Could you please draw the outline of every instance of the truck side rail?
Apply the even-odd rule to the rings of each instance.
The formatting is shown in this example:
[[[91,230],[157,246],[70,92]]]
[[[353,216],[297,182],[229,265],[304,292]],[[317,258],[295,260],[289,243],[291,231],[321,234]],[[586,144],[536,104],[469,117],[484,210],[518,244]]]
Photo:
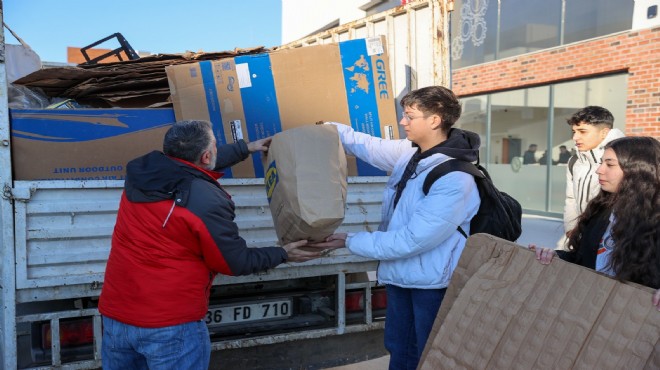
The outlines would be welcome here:
[[[56,181],[17,181],[12,191],[15,209],[16,281],[17,303],[34,301],[94,296],[100,293],[120,196],[123,188],[123,181]],[[241,235],[250,246],[260,247],[276,244],[274,227],[262,179],[229,179],[221,182],[236,202],[236,219]],[[350,177],[347,196],[346,217],[340,229],[347,232],[375,230],[380,220],[380,204],[385,177]],[[360,263],[368,260],[341,250],[317,261],[298,264],[293,268],[288,264],[282,265],[269,275],[256,275],[245,277],[223,277],[223,284],[230,280],[241,282],[257,279],[274,279],[289,278],[299,270],[304,270],[311,264],[324,266],[330,271],[335,263]],[[263,197],[254,196],[263,193]]]

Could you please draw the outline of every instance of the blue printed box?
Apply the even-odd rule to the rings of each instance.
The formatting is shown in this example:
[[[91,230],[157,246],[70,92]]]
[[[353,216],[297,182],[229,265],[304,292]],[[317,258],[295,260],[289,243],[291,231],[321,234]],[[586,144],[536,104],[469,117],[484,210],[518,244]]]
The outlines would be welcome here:
[[[154,150],[162,150],[163,135],[175,120],[174,111],[170,109],[94,109],[50,110],[10,109],[12,157],[15,180],[71,179],[80,180],[123,180],[125,176],[125,166],[128,161]]]
[[[384,37],[344,41],[339,43],[278,50],[270,53],[238,56],[233,58],[166,67],[176,119],[207,119],[213,123],[218,143],[232,142],[242,138],[249,141],[266,137],[287,129],[324,121],[334,121],[350,125],[358,131],[387,139],[398,139],[397,118]],[[257,152],[250,161],[246,161],[226,172],[226,177],[264,177],[263,157]],[[349,175],[376,176],[386,173],[351,157],[348,162]]]

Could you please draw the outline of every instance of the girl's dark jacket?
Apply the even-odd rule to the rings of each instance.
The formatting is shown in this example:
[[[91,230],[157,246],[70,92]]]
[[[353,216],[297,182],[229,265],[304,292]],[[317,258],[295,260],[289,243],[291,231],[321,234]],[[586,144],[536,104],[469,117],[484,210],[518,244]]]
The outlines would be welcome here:
[[[169,157],[157,150],[128,163],[125,187],[121,199],[99,305],[100,312],[105,316],[130,325],[142,327],[161,327],[175,325],[202,319],[207,312],[209,292],[216,274],[235,275],[246,275],[272,268],[286,261],[286,251],[280,247],[249,248],[241,237],[234,219],[235,204],[217,181],[221,174],[199,168],[190,163]],[[219,147],[217,168],[227,167],[246,158],[249,154],[246,144],[241,142]]]
[[[556,250],[557,255],[563,260],[583,266],[591,269],[595,269],[598,249],[603,236],[609,224],[610,210],[605,210],[595,215],[588,220],[582,233],[582,237],[580,238],[578,247],[570,251],[564,250]]]

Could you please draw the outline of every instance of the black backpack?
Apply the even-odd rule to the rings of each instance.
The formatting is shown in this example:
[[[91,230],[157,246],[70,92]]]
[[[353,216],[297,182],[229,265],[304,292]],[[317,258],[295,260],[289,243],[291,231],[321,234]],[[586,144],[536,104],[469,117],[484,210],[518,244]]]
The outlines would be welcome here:
[[[480,165],[460,160],[448,160],[433,168],[426,178],[423,185],[423,191],[426,196],[433,183],[438,179],[449,172],[458,171],[468,173],[474,176],[481,201],[478,211],[470,223],[470,234],[485,233],[511,241],[516,241],[522,233],[521,226],[522,208],[519,202],[509,195],[498,190],[494,185],[487,171]],[[459,225],[458,230],[465,238],[469,237]]]

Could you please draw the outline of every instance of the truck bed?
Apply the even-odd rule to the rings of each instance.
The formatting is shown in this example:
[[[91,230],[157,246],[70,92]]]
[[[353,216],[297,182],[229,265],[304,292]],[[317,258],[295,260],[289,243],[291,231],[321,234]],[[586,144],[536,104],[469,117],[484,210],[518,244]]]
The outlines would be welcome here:
[[[100,294],[106,262],[110,249],[110,242],[124,181],[57,181],[16,182],[13,192],[15,203],[15,238],[17,303],[46,300],[96,296]],[[229,179],[221,182],[236,204],[236,219],[241,235],[251,247],[276,246],[276,237],[262,179]],[[385,177],[354,177],[349,179],[345,220],[339,230],[347,232],[376,230],[380,217],[380,206]],[[225,284],[302,277],[336,270],[336,265],[362,265],[357,270],[364,269],[364,265],[373,265],[372,261],[351,254],[345,250],[337,250],[322,258],[300,264],[284,264],[264,274],[234,277],[220,276],[216,281]]]

